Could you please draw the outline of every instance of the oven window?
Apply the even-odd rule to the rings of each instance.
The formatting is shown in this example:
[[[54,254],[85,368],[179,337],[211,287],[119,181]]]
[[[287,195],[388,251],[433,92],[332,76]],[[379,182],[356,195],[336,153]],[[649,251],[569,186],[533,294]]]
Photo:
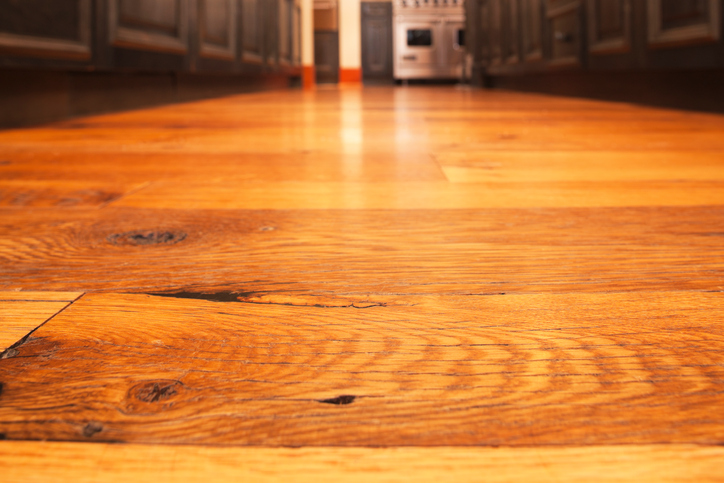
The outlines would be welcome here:
[[[432,29],[407,29],[407,46],[432,46]]]
[[[458,29],[457,32],[456,38],[457,42],[456,42],[459,47],[464,47],[465,45],[465,30],[461,29]]]

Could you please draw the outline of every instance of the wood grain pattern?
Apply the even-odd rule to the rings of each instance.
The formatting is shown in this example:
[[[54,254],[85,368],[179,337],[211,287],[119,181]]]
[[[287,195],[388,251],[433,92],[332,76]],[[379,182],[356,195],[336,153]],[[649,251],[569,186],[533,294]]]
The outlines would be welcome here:
[[[40,207],[101,207],[108,204],[124,195],[142,187],[144,185],[124,185],[104,183],[93,183],[73,181],[41,180],[0,180],[0,207],[13,207],[17,208]]]
[[[700,152],[683,162],[683,153],[674,151],[610,151],[516,152],[472,152],[439,155],[435,158],[441,165],[447,179],[454,183],[529,182],[587,182],[595,184],[602,181],[627,183],[633,181],[724,181],[724,165],[721,161],[723,154],[719,152]],[[630,164],[626,169],[612,169],[624,156]]]
[[[289,181],[330,182],[373,182],[382,179],[394,182],[411,181],[447,181],[438,163],[429,156],[400,153],[391,158],[369,153],[346,154],[342,163],[337,154],[312,151],[292,153],[228,153],[203,155],[204,170],[199,169],[200,154],[175,153],[171,156],[165,153],[88,152],[84,153],[35,150],[28,152],[9,152],[4,157],[4,164],[0,164],[0,177],[18,180],[68,180],[107,181],[129,183],[141,183],[167,180],[217,183],[224,180],[238,182],[259,181],[266,182]],[[109,170],[108,165],[98,160],[112,155],[113,169]]]
[[[1,289],[139,292],[240,292],[255,301],[345,305],[373,297],[380,300],[415,294],[550,293],[661,290],[724,290],[724,210],[720,207],[661,208],[446,210],[218,211],[120,209],[0,211],[0,259],[6,276],[0,281]],[[113,236],[138,232],[186,234],[184,239],[175,243],[145,244],[122,243]]]
[[[81,295],[80,293],[56,292],[0,292],[0,353],[21,339],[30,332],[67,306]]]
[[[7,442],[0,442],[0,464],[4,469],[3,480],[9,483],[29,481],[29,476],[38,481],[78,483],[109,481],[120,483],[154,483],[160,480],[176,483],[194,483],[213,475],[214,481],[275,482],[367,482],[371,480],[390,483],[409,482],[412,474],[416,482],[478,481],[482,478],[491,483],[529,482],[554,483],[576,482],[661,483],[690,481],[705,483],[723,481],[720,472],[724,449],[719,447],[684,445],[634,445],[618,446],[511,448],[397,448],[390,449],[334,448],[230,448],[207,446],[122,445],[40,442]]]
[[[677,443],[721,444],[724,440],[724,330],[719,323],[724,312],[721,293],[673,293],[495,296],[409,298],[406,305],[335,308],[303,307],[173,299],[140,295],[87,295],[41,328],[0,365],[0,380],[3,384],[0,430],[8,439],[30,439],[300,446],[340,446],[541,445]]]
[[[586,207],[673,206],[724,205],[724,181],[630,181],[620,182],[590,181],[585,184],[564,182],[548,183],[472,183],[456,186],[444,182],[428,183],[301,183],[189,182],[169,182],[153,185],[120,200],[113,205],[142,208],[228,209],[378,209],[452,209]]]

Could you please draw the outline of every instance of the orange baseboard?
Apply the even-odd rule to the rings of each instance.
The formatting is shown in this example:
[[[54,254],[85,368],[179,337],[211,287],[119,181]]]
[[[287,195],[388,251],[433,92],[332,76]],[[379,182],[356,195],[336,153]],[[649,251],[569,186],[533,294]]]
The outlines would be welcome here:
[[[316,82],[316,73],[315,66],[303,66],[302,73],[302,81],[303,89],[307,90],[315,88]]]
[[[356,82],[357,83],[361,82],[361,69],[357,68],[358,69],[349,69],[341,68],[339,72],[339,83],[352,83]]]

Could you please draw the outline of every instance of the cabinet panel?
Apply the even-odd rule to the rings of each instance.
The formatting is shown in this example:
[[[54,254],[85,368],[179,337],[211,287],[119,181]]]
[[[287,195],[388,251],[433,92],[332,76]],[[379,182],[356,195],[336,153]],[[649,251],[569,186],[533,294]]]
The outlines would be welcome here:
[[[293,47],[292,49],[293,63],[296,67],[302,65],[301,54],[301,21],[302,15],[300,6],[295,5],[293,10],[292,31],[292,37]]]
[[[109,8],[110,22],[110,40],[112,45],[119,47],[180,53],[186,53],[188,49],[188,0],[111,0]]]
[[[263,3],[264,13],[264,54],[265,62],[269,65],[277,65],[279,56],[279,39],[278,35],[279,23],[279,4],[278,0],[268,0]]]
[[[391,3],[385,2],[366,3],[362,3],[362,73],[364,81],[380,81],[393,82],[393,61],[392,8]]]
[[[561,8],[569,7],[573,5],[577,5],[580,0],[547,0],[546,5],[548,11],[554,11]]]
[[[278,38],[279,58],[280,62],[287,64],[291,64],[292,40],[291,34],[292,26],[292,13],[293,9],[292,0],[279,0],[279,6],[278,11],[279,15],[278,22],[278,30],[279,34]]]
[[[502,30],[501,26],[502,8],[502,0],[490,0],[489,30],[490,34],[489,38],[490,44],[490,65],[502,64]]]
[[[243,26],[242,30],[243,60],[249,62],[262,62],[263,58],[263,11],[260,4],[260,0],[243,0],[242,7],[242,20]]]
[[[582,52],[583,41],[582,36],[581,13],[580,5],[572,4],[571,5],[548,12],[549,32],[549,39],[551,51],[551,59],[550,64],[554,66],[579,66],[583,65]]]
[[[542,9],[541,0],[522,0],[521,11],[522,55],[526,61],[534,61],[542,59]]]
[[[720,0],[648,0],[649,14],[649,45],[654,47],[683,45],[715,41],[720,38],[720,23],[721,19],[720,10]]]
[[[490,46],[490,33],[489,29],[490,23],[491,9],[489,0],[480,0],[478,7],[478,16],[479,14],[478,24],[477,41],[480,45],[479,55],[481,60],[487,63],[489,60],[491,51]]]
[[[503,40],[502,45],[503,52],[502,53],[505,63],[516,63],[520,60],[519,33],[519,21],[518,0],[503,0],[502,5],[502,24],[503,28],[502,35]]]
[[[24,56],[36,56],[84,60],[91,58],[91,0],[55,0],[51,2],[44,0],[23,0],[21,1],[0,1],[0,49]]]
[[[224,59],[233,60],[236,56],[236,0],[198,0],[199,14],[200,55],[207,57],[215,57]]]
[[[631,48],[631,0],[588,0],[589,53],[602,54],[628,52]]]

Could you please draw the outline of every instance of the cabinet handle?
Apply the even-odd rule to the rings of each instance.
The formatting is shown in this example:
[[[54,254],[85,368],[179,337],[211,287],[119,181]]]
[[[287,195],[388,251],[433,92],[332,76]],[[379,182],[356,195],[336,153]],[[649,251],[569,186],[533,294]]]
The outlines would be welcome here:
[[[566,43],[570,43],[574,41],[574,36],[570,33],[566,33],[559,31],[555,31],[554,36],[555,40]]]

